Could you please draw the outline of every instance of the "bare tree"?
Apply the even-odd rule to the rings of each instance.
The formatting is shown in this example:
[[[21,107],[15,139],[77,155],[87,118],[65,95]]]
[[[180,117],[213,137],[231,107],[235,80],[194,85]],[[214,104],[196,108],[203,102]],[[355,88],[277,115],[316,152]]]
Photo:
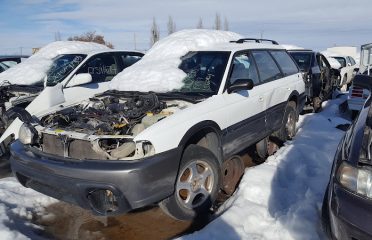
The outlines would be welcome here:
[[[171,16],[169,16],[167,25],[168,31],[168,35],[172,34],[173,33],[176,31],[176,25]]]
[[[221,22],[221,18],[219,13],[216,13],[215,20],[215,24],[214,29],[219,30],[221,30],[222,27],[221,24],[222,26]]]
[[[229,30],[229,23],[225,15],[224,22],[224,30],[227,31]]]
[[[158,40],[159,42],[160,36],[159,29],[156,22],[155,17],[153,19],[153,23],[151,29],[151,33],[150,46],[153,46]]]
[[[197,29],[203,29],[204,28],[203,25],[203,21],[201,17],[199,17],[199,20],[197,25]]]
[[[110,48],[114,48],[113,44],[104,40],[104,36],[102,35],[96,34],[95,30],[90,32],[87,32],[79,36],[73,36],[68,38],[67,40],[70,41],[78,41],[89,42],[93,42],[105,45]]]
[[[57,41],[61,41],[61,35],[59,31],[57,31],[57,33],[56,31],[54,35],[56,35],[54,37],[56,42]]]

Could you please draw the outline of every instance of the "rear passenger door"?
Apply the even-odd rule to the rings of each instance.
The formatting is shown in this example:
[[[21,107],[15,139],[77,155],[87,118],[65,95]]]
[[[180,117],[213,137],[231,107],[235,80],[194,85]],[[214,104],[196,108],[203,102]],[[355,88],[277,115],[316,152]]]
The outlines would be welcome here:
[[[263,97],[265,90],[260,84],[259,78],[256,66],[249,52],[241,52],[234,55],[230,72],[226,82],[226,87],[232,84],[239,79],[250,79],[255,83],[253,89],[230,93],[224,92],[223,97],[225,102],[228,107],[228,115],[230,126],[225,130],[223,141],[223,151],[226,156],[239,152],[248,146],[264,137],[266,132],[264,102]]]
[[[260,76],[261,81],[265,87],[264,101],[266,112],[266,127],[267,133],[270,133],[280,128],[281,126],[285,111],[286,105],[290,95],[295,88],[298,81],[299,73],[299,69],[292,59],[285,50],[254,50],[252,54],[257,64],[257,66]]]

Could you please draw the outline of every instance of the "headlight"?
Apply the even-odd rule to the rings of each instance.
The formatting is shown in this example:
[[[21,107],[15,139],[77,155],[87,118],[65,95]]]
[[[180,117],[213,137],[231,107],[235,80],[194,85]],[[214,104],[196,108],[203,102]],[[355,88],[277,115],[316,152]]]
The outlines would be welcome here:
[[[136,142],[136,154],[137,156],[141,156],[145,157],[150,156],[155,154],[155,150],[153,145],[148,141],[138,141],[140,142]]]
[[[345,162],[343,162],[339,167],[337,171],[337,178],[340,184],[346,188],[354,192],[358,193],[367,197],[372,198],[372,171],[367,169],[363,168],[354,167],[349,164]]]
[[[36,139],[37,134],[36,130],[30,125],[26,124],[23,124],[20,129],[19,132],[19,137],[18,137],[21,143],[26,144],[30,144],[34,143],[35,137]]]

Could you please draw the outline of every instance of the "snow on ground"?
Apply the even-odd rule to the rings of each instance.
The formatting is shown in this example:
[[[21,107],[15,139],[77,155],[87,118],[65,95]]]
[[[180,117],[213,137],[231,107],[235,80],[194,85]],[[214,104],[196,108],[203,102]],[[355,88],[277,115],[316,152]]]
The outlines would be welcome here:
[[[130,67],[125,69],[115,77],[111,82],[110,88],[112,89],[125,91],[147,91],[164,92],[179,88],[183,86],[182,80],[185,78],[186,74],[181,70],[178,67],[181,62],[181,57],[191,51],[199,50],[204,47],[210,46],[214,44],[242,38],[242,36],[236,33],[224,31],[212,30],[192,29],[194,30],[187,30],[179,31],[157,42],[146,54],[141,60]]]
[[[288,142],[263,164],[247,169],[236,193],[220,209],[221,215],[199,232],[183,237],[184,240],[195,239],[228,239],[232,240],[243,239],[281,239],[285,240],[296,239],[325,239],[321,227],[320,218],[322,201],[328,180],[334,155],[339,142],[345,132],[334,128],[340,124],[350,123],[339,114],[338,105],[346,98],[328,101],[322,113],[301,115],[297,134],[293,141]]]
[[[42,229],[36,225],[31,223],[31,221],[36,214],[43,214],[44,207],[56,202],[58,201],[54,199],[41,194],[31,189],[26,188],[19,184],[15,178],[11,177],[7,178],[0,179],[0,239],[5,240],[32,239],[40,239],[40,236],[36,233]],[[48,217],[47,215],[43,217]]]
[[[6,81],[15,84],[24,84],[29,85],[34,84],[43,80],[47,72],[52,64],[52,59],[61,54],[76,53],[82,53],[94,50],[100,50],[109,49],[104,45],[95,43],[74,41],[57,41],[47,45],[26,60],[15,66],[5,71],[0,74],[0,84]]]

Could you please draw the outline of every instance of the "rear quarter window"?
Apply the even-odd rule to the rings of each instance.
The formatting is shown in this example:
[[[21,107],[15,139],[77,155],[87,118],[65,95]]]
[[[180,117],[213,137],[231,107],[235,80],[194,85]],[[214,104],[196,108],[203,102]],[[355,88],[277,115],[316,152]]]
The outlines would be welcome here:
[[[295,74],[299,72],[298,68],[295,63],[292,59],[288,54],[287,52],[283,51],[270,51],[270,52],[280,67],[284,74],[286,76]]]

